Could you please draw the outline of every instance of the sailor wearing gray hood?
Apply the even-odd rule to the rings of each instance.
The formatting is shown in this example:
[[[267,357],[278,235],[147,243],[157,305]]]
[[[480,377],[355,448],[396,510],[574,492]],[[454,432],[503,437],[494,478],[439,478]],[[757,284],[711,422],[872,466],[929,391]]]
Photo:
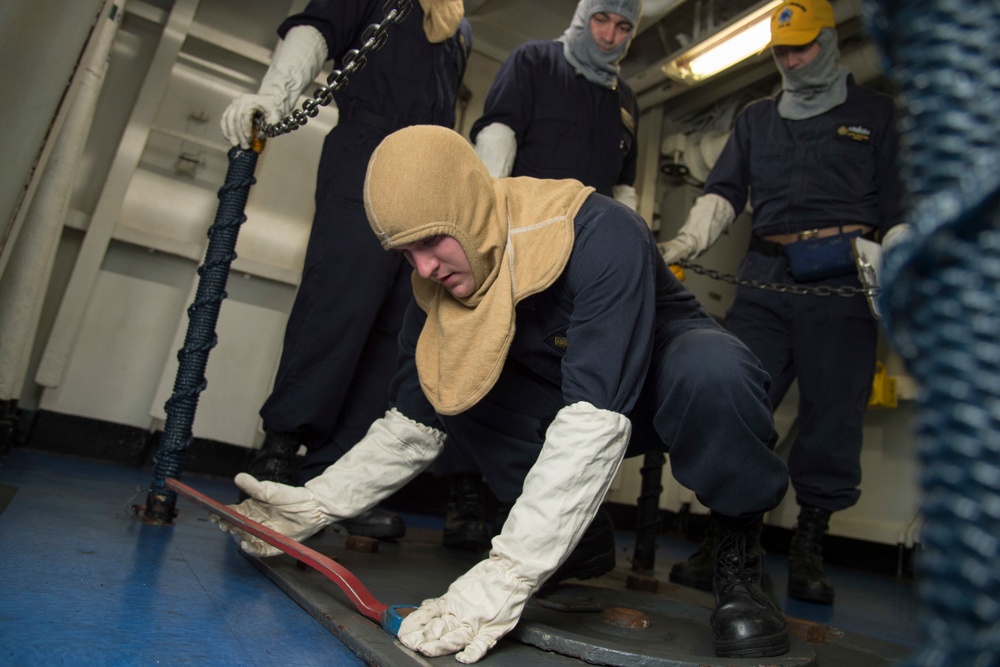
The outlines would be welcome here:
[[[581,0],[565,33],[553,41],[530,41],[515,49],[501,67],[486,98],[483,115],[474,125],[469,135],[493,177],[522,176],[559,179],[573,178],[635,209],[636,143],[638,108],[633,90],[620,77],[620,65],[637,30],[642,4],[640,0]]]

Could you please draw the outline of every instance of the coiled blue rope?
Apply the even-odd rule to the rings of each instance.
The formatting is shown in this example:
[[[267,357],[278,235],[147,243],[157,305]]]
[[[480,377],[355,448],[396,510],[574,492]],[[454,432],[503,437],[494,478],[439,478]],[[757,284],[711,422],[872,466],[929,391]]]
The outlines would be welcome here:
[[[154,480],[149,493],[143,518],[147,523],[168,524],[172,522],[177,495],[164,485],[168,477],[180,478],[185,453],[193,438],[192,427],[200,394],[207,385],[205,374],[209,352],[217,343],[216,326],[221,304],[227,295],[225,290],[232,261],[236,258],[235,247],[241,225],[246,221],[245,208],[251,187],[255,184],[254,174],[259,155],[258,151],[234,147],[228,152],[229,164],[224,183],[218,192],[219,204],[214,221],[208,232],[209,241],[204,262],[198,269],[199,281],[194,301],[188,308],[189,322],[184,343],[178,354],[179,365],[172,395],[165,405],[167,417],[160,443],[154,458]]]
[[[925,643],[909,657],[908,665],[924,667],[976,667],[1000,664],[1000,241],[1000,2],[993,0],[905,2],[901,0],[868,0],[862,10],[867,29],[880,48],[886,73],[898,84],[901,106],[901,163],[912,235],[886,254],[880,301],[885,329],[921,388],[916,422],[924,520],[918,564]]]

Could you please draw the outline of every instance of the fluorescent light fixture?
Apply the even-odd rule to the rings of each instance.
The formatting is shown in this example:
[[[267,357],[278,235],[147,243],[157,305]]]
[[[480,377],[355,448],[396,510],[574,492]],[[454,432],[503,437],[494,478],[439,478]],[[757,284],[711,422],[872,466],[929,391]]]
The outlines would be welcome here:
[[[668,77],[687,83],[694,83],[710,77],[764,50],[770,40],[770,15],[783,0],[772,0],[741,18],[717,33],[685,51],[661,68]]]

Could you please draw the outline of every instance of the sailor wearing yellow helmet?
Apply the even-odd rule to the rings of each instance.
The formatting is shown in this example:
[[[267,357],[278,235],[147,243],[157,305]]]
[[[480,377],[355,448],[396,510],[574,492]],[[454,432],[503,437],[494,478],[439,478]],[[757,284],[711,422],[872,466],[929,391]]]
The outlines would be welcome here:
[[[862,426],[875,370],[877,327],[864,295],[831,298],[794,292],[796,287],[861,288],[849,245],[852,236],[880,239],[885,248],[905,233],[896,164],[897,140],[893,99],[857,84],[841,63],[833,9],[828,0],[787,0],[772,12],[770,47],[783,84],[779,94],[751,103],[736,118],[733,131],[682,229],[661,248],[667,263],[693,259],[708,249],[750,203],[752,214],[751,241],[737,271],[742,284],[756,282],[788,285],[784,292],[738,286],[724,324],[756,354],[772,378],[768,397],[777,407],[796,378],[799,386],[798,433],[788,458],[790,476],[800,510],[790,549],[788,595],[797,599],[832,605],[835,587],[823,568],[822,543],[832,513],[852,507],[860,497]],[[676,583],[712,590],[712,533],[691,559],[675,565],[669,578]],[[822,262],[814,260],[819,245],[823,245]]]

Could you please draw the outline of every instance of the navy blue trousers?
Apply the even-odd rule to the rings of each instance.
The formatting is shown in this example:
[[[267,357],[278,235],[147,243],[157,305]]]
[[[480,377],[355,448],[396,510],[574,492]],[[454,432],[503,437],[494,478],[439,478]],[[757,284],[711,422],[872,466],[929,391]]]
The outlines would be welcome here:
[[[362,199],[364,176],[370,156],[387,132],[369,125],[344,122],[326,137],[319,167],[315,197],[316,211],[308,243],[301,281],[286,328],[282,353],[272,392],[260,410],[266,429],[298,436],[310,451],[301,469],[301,482],[319,474],[364,436],[372,422],[384,414],[388,404],[388,388],[396,367],[397,337],[411,292],[410,280],[411,268],[401,255],[383,250],[367,222]]]
[[[854,505],[860,497],[862,428],[875,366],[877,330],[865,297],[797,295],[747,287],[737,287],[734,301],[726,315],[726,327],[735,334],[754,352],[772,378],[769,399],[776,408],[796,377],[799,389],[798,434],[788,454],[789,471],[798,502],[835,512]],[[752,251],[740,260],[739,277],[772,283],[795,284],[784,256],[768,256]],[[854,274],[804,285],[861,286]]]
[[[772,452],[775,436],[767,390],[767,377],[757,360],[735,337],[717,327],[701,327],[682,321],[661,338],[637,407],[628,414],[634,428],[627,455],[638,455],[655,447],[669,454],[674,476],[710,508],[728,516],[749,516],[764,513],[778,505],[787,490],[788,476],[784,462]],[[492,491],[501,502],[513,502],[520,495],[525,476],[538,457],[548,425],[565,404],[560,387],[538,375],[524,365],[509,357],[497,383],[481,402],[457,416],[440,416],[453,447],[465,449],[465,455],[476,461]]]

